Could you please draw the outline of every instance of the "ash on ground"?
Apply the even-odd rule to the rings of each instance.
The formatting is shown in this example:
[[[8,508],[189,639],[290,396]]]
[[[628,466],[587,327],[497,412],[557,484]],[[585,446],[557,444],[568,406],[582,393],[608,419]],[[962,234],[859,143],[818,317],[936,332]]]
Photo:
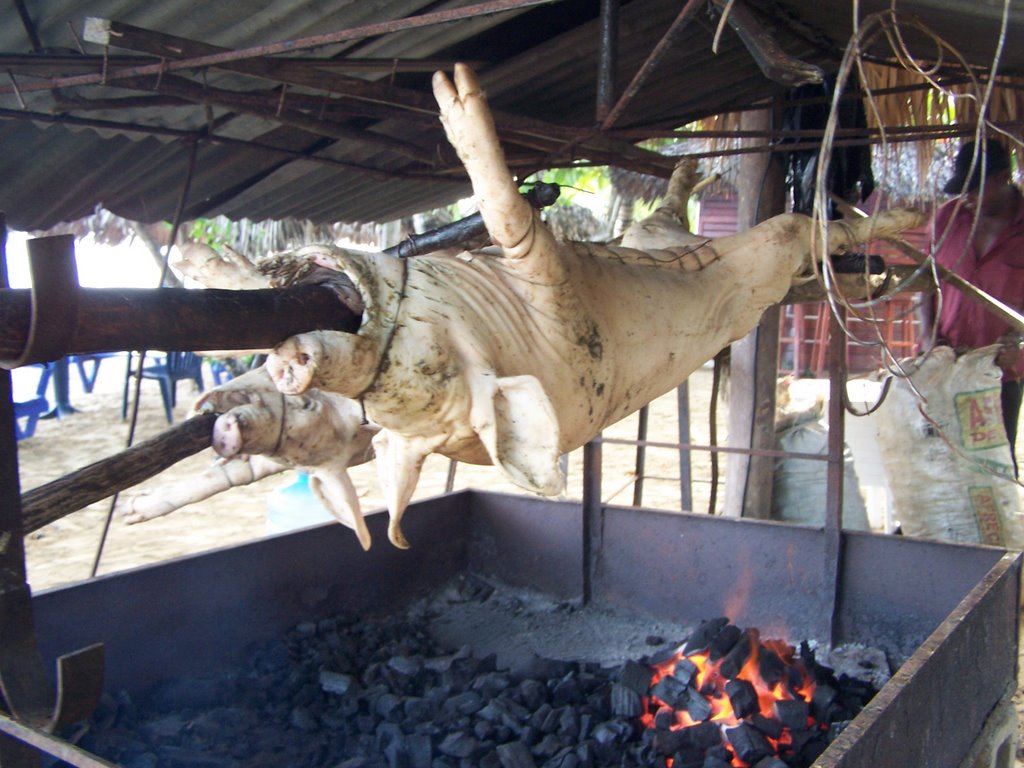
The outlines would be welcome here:
[[[441,645],[456,648],[469,645],[477,656],[496,655],[498,666],[515,672],[539,658],[592,663],[609,667],[678,647],[694,628],[692,624],[673,624],[645,618],[626,616],[589,606],[581,607],[570,601],[558,601],[533,591],[492,584],[472,575],[458,577],[445,589],[414,607],[413,612],[421,612],[426,620],[428,631]]]

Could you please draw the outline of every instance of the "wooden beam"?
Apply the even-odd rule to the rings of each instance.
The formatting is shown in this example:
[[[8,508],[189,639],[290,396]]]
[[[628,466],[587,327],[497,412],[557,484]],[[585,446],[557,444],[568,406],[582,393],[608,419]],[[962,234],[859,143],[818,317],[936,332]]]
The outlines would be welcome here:
[[[345,305],[331,288],[319,284],[277,289],[252,290],[128,289],[80,289],[77,330],[66,354],[143,349],[177,350],[238,349],[269,348],[292,335],[317,329],[354,331],[358,328],[362,309]],[[28,340],[31,312],[30,291],[23,289],[0,289],[0,359],[17,359]],[[46,322],[46,307],[40,307],[40,322]]]

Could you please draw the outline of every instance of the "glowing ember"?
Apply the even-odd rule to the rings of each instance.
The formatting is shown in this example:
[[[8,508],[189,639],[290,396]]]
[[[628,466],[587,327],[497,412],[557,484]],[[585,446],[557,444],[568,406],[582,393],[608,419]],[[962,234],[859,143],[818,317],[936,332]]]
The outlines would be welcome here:
[[[810,765],[837,732],[836,723],[850,720],[875,691],[864,691],[863,700],[853,701],[851,696],[837,697],[838,684],[829,668],[818,665],[805,643],[799,656],[791,645],[781,640],[761,640],[756,629],[740,629],[722,618],[706,622],[671,657],[648,666],[649,680],[644,675],[632,674],[632,689],[640,693],[643,709],[640,720],[649,730],[647,738],[668,768],[743,768],[768,766],[781,768]]]

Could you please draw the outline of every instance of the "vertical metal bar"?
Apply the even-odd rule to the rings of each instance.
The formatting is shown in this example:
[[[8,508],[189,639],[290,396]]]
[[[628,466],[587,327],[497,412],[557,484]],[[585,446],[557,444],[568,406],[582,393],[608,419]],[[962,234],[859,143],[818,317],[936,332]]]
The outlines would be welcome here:
[[[691,453],[689,449],[680,447],[679,452],[680,494],[680,507],[682,511],[693,511],[692,480]],[[681,446],[691,443],[689,391],[687,380],[677,387],[678,435],[678,441]]]
[[[674,43],[675,39],[691,17],[705,5],[704,0],[688,0],[686,4],[676,18],[648,56],[611,110],[601,121],[601,130],[608,130],[614,125],[639,91],[646,79],[657,66],[663,56]]]
[[[832,646],[837,628],[838,604],[841,594],[842,544],[842,518],[845,444],[844,427],[844,406],[846,374],[846,339],[838,318],[830,312],[827,354],[830,385],[830,393],[828,409],[828,452],[825,521],[825,577],[823,584],[832,590],[828,596],[829,622],[827,645]]]
[[[601,41],[597,88],[596,120],[599,124],[608,116],[614,104],[614,86],[617,61],[618,37],[619,0],[601,0],[600,20],[601,26]]]
[[[642,506],[646,448],[644,442],[647,438],[648,428],[649,406],[645,404],[638,412],[637,442],[635,461],[635,476],[632,505],[637,507]]]
[[[600,435],[584,445],[583,464],[582,530],[583,604],[589,604],[592,598],[592,585],[597,566],[597,557],[601,550],[602,520],[601,482],[602,478],[602,449]]]

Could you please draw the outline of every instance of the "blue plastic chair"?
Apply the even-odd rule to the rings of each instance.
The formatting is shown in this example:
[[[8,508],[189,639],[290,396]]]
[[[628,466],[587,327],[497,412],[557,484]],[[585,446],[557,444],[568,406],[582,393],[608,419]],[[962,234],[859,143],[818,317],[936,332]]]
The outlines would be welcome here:
[[[103,359],[119,356],[119,352],[102,353],[71,355],[68,362],[73,363],[77,366],[82,383],[83,388],[86,393],[91,393],[94,388],[100,366]],[[92,363],[91,371],[87,370],[87,363]]]
[[[173,423],[173,409],[176,404],[176,385],[179,380],[191,380],[195,382],[200,393],[204,391],[202,375],[202,358],[193,352],[167,352],[163,359],[143,366],[142,379],[156,379],[159,383],[168,424]],[[130,354],[128,358],[128,368],[126,374],[122,408],[122,419],[127,416],[128,384],[133,375],[132,362],[134,356]]]
[[[52,364],[39,364],[31,367],[41,367],[41,374],[36,390],[36,397],[25,401],[14,402],[15,432],[17,441],[26,439],[34,435],[38,419],[50,410],[49,403],[45,396],[51,375]]]

